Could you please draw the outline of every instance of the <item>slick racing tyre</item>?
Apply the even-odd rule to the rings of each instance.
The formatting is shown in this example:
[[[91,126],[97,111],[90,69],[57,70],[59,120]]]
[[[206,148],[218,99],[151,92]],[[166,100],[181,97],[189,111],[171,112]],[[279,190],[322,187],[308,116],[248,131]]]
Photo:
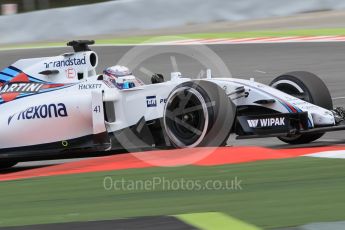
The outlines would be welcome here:
[[[19,162],[13,161],[1,161],[0,159],[0,170],[3,169],[4,169],[10,168],[14,166]]]
[[[319,77],[312,73],[303,71],[295,71],[286,73],[274,79],[270,84],[270,86],[284,92],[288,94],[306,101],[324,108],[329,110],[333,110],[333,105],[331,96],[329,91],[327,87],[324,83]],[[297,135],[286,137],[277,137],[284,142],[292,144],[300,144],[307,143],[311,142],[320,138],[324,133],[316,133],[310,134]]]
[[[235,116],[235,107],[226,94],[223,89],[214,83],[207,81],[200,80],[198,81],[186,82],[179,85],[170,93],[165,106],[163,118],[164,124],[164,130],[170,141],[173,146],[179,148],[187,147],[210,146],[224,146],[230,134]]]

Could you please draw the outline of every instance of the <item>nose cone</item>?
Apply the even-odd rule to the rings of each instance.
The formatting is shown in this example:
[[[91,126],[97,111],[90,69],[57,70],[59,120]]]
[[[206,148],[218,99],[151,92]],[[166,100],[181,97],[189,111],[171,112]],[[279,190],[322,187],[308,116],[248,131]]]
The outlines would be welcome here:
[[[315,126],[322,125],[333,125],[335,124],[335,120],[334,116],[331,112],[326,110],[322,113],[318,113],[314,112],[311,113],[314,123]]]

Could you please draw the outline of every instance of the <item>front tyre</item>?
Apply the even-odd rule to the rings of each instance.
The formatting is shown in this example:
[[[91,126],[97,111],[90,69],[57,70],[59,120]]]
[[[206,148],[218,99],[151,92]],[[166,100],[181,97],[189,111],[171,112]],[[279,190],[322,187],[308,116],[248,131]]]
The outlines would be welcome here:
[[[327,87],[321,79],[316,75],[312,73],[303,71],[295,71],[286,73],[274,79],[270,84],[270,86],[290,95],[324,108],[329,110],[333,109],[332,99],[329,91]],[[323,136],[324,133],[314,133],[312,134],[308,134],[288,136],[278,137],[281,141],[291,144],[302,144],[311,142],[316,140]]]
[[[164,130],[172,145],[179,148],[188,147],[213,146],[221,146],[225,145],[230,133],[233,123],[235,115],[235,107],[223,90],[217,84],[207,81],[200,80],[200,81],[185,82],[176,87],[169,95],[164,111],[163,119],[164,123]]]

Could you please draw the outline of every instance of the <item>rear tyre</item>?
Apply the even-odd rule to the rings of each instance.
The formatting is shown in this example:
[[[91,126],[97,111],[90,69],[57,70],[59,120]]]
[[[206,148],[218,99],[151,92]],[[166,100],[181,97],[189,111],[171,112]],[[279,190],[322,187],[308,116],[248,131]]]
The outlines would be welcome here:
[[[270,86],[288,94],[306,101],[324,108],[329,110],[333,110],[333,105],[331,96],[329,91],[327,87],[321,79],[316,75],[312,73],[303,71],[295,71],[286,73],[274,79],[270,84]],[[309,134],[297,135],[286,137],[277,137],[282,141],[291,144],[302,144],[311,142],[316,140],[323,136],[324,133],[317,133],[313,134]]]
[[[0,169],[5,169],[10,168],[16,165],[18,162],[14,161],[0,161]]]
[[[189,147],[214,146],[221,146],[226,145],[233,123],[235,116],[235,107],[228,97],[225,93],[224,90],[214,83],[200,80],[202,81],[196,81],[183,83],[176,87],[169,95],[164,111],[163,119],[164,123],[164,130],[168,137],[172,145],[178,148]]]

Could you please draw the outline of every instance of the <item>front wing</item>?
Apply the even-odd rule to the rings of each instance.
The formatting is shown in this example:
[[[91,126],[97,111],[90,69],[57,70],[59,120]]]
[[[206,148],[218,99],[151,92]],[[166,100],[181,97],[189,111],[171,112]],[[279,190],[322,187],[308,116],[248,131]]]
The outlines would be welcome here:
[[[255,136],[277,135],[284,134],[294,134],[298,133],[303,130],[307,130],[311,128],[308,119],[308,112],[302,112],[300,113],[286,113],[268,114],[260,115],[238,116],[236,117],[235,131],[240,138]]]

